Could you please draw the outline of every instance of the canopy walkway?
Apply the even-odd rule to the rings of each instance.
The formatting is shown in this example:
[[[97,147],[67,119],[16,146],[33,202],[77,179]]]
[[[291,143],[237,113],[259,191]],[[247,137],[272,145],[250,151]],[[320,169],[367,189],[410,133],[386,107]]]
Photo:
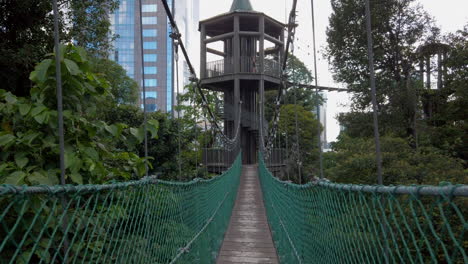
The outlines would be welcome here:
[[[0,263],[216,263],[250,263],[366,263],[467,263],[466,217],[468,189],[467,185],[434,187],[420,186],[396,187],[343,185],[322,181],[301,185],[283,182],[272,176],[261,158],[258,168],[261,190],[260,190],[255,166],[245,166],[241,177],[240,154],[229,170],[219,176],[209,180],[196,180],[186,183],[169,182],[148,178],[133,182],[104,185],[23,187],[6,185],[0,186]],[[266,218],[261,196],[262,192],[266,210]]]

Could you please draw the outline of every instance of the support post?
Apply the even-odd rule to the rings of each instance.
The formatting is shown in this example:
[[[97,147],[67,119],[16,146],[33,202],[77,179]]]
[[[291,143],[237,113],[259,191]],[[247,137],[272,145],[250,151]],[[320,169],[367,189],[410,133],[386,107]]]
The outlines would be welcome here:
[[[234,73],[236,74],[240,72],[240,27],[239,16],[235,15],[237,16],[234,16],[234,36],[233,47],[234,51],[233,56],[234,57],[233,59]]]
[[[207,45],[205,41],[206,37],[206,27],[203,23],[201,26],[200,33],[201,38],[200,47],[200,66],[201,68],[200,73],[200,77],[201,79],[206,78],[207,56]]]
[[[380,141],[378,121],[378,108],[376,96],[376,89],[375,76],[374,63],[373,44],[371,24],[371,20],[370,5],[369,0],[366,0],[365,6],[366,12],[366,24],[367,34],[368,50],[368,54],[370,77],[371,93],[373,109],[374,136],[375,138],[376,156],[377,168],[378,184],[381,185],[383,184],[382,171],[382,160],[380,146]]]

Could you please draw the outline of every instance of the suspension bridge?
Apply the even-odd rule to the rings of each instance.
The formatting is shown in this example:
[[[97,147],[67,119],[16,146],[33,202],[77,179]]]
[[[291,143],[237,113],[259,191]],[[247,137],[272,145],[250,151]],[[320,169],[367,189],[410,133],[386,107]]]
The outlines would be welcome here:
[[[220,148],[204,150],[204,165],[209,171],[219,174],[211,179],[195,179],[189,182],[171,182],[148,176],[136,181],[98,185],[17,186],[0,184],[0,263],[468,263],[466,214],[468,191],[467,185],[411,186],[358,185],[333,183],[324,178],[322,169],[319,177],[305,184],[295,184],[282,178],[286,158],[277,138],[279,111],[286,86],[302,84],[287,83],[284,76],[289,51],[293,52],[297,1],[293,1],[293,7],[286,25],[262,13],[254,11],[248,1],[235,1],[228,13],[200,22],[201,40],[201,63],[200,80],[196,75],[167,2],[161,1],[169,19],[177,52],[181,51],[188,64],[196,90],[201,99],[211,126],[219,136]],[[220,117],[210,107],[204,90],[222,91],[224,98],[223,124],[219,123]],[[272,122],[264,120],[265,90],[278,90]],[[213,62],[207,62],[207,52],[223,57]],[[220,41],[225,49],[221,51],[207,46]],[[325,89],[317,84],[313,86],[304,84],[319,91]],[[295,157],[300,167],[300,157]]]

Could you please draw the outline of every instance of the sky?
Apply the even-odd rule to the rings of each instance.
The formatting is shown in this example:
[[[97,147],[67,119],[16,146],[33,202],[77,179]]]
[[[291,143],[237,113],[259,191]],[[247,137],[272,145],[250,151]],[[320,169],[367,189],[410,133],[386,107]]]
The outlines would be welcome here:
[[[433,16],[436,20],[436,24],[441,28],[443,33],[453,32],[462,28],[468,21],[468,0],[419,0],[419,2],[429,14]],[[319,53],[317,57],[318,84],[324,86],[343,87],[343,85],[334,82],[332,75],[329,70],[329,64],[322,54],[323,51],[326,46],[326,29],[328,25],[328,19],[332,11],[329,0],[320,0],[314,2],[317,48]],[[313,72],[312,32],[311,29],[311,4],[309,0],[298,0],[298,12],[297,21],[300,25],[297,29],[296,36],[300,39],[296,40],[295,53],[308,67]],[[349,112],[349,95],[345,93],[327,92],[327,138],[328,142],[334,141],[339,134],[340,130],[336,117],[340,112]],[[254,10],[265,13],[278,20],[285,22],[292,5],[292,0],[250,0]],[[200,0],[200,19],[203,20],[229,11],[233,0]]]

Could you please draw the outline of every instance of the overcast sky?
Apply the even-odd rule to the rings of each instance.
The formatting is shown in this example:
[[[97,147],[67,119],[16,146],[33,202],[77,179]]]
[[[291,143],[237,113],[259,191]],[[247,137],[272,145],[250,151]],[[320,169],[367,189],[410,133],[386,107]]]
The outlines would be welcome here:
[[[453,32],[463,27],[468,21],[468,0],[419,0],[425,9],[434,17],[444,33]],[[299,39],[296,43],[295,54],[308,65],[309,69],[313,72],[313,62],[311,28],[311,9],[309,0],[298,0],[298,16],[297,20],[299,24],[296,35]],[[339,133],[339,125],[335,118],[338,113],[349,111],[349,99],[347,94],[343,93],[330,92],[326,94],[328,98],[327,105],[327,138],[329,142],[335,140]],[[253,6],[254,10],[263,12],[281,21],[286,21],[287,15],[291,7],[292,0],[250,0]],[[326,45],[326,35],[325,33],[331,11],[330,1],[326,0],[315,0],[315,7],[317,38],[317,45],[320,53]],[[223,13],[228,12],[233,0],[200,0],[200,19],[202,20]],[[318,54],[318,79],[319,85],[342,87],[334,82],[330,73],[328,64],[321,54]]]

